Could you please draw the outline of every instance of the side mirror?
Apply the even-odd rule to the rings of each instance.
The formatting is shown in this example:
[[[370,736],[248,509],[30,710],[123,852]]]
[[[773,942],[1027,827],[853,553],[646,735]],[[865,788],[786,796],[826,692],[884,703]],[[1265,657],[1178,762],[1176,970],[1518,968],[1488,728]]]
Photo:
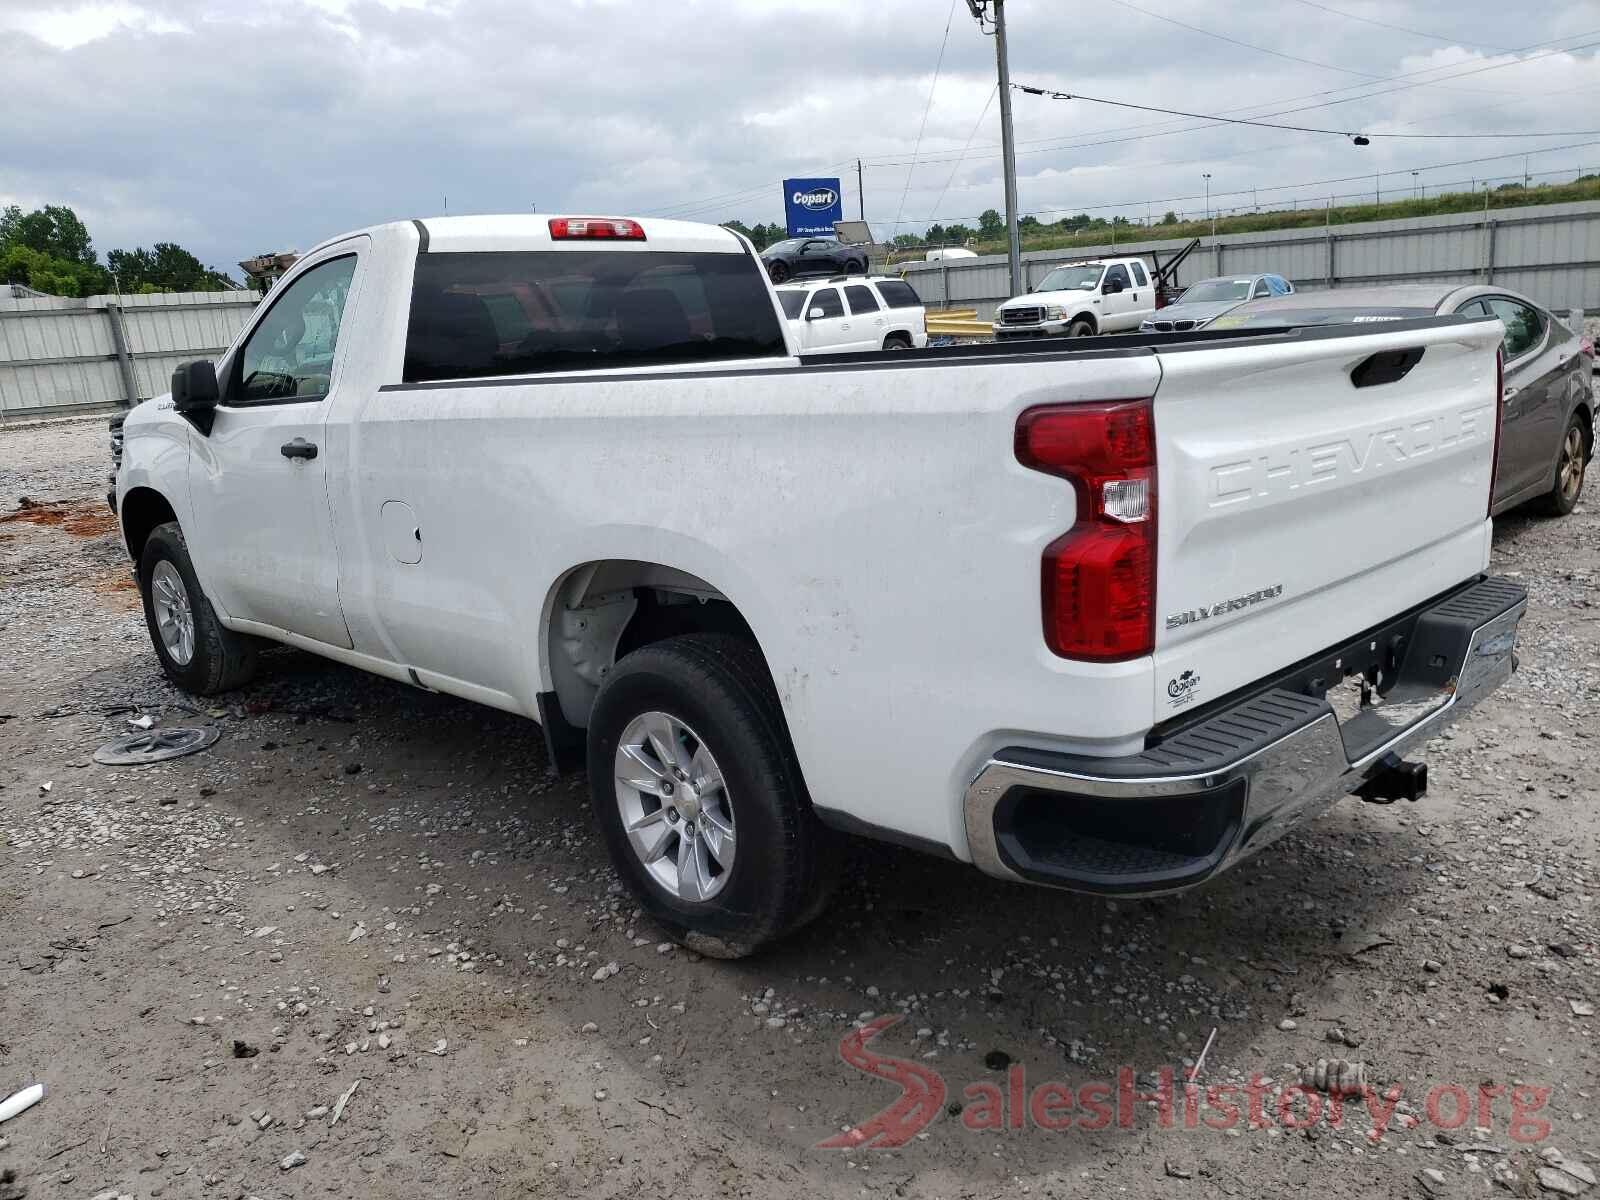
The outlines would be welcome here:
[[[182,364],[174,371],[171,382],[171,393],[175,410],[191,421],[205,434],[209,434],[220,395],[214,364],[209,360],[197,360]]]
[[[811,308],[807,313],[806,318],[809,321],[823,319],[826,315],[824,309],[819,306]]]
[[[1125,290],[1119,280],[1107,280],[1103,286],[1103,293],[1107,295],[1117,294]]]

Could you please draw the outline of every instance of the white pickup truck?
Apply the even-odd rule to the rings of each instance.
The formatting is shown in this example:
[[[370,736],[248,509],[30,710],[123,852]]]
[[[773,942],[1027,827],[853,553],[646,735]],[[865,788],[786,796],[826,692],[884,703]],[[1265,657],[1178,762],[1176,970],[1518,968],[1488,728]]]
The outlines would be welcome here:
[[[1509,677],[1524,592],[1488,577],[1502,326],[1489,318],[1441,317],[1285,332],[1174,334],[1170,342],[977,345],[802,361],[750,243],[724,228],[665,221],[504,215],[381,225],[319,245],[284,276],[222,358],[180,367],[171,392],[130,412],[114,494],[160,665],[181,686],[202,695],[245,683],[263,641],[284,643],[415,686],[452,694],[540,721],[553,766],[587,764],[595,816],[622,875],[673,935],[713,953],[743,954],[795,928],[826,904],[839,831],[880,837],[973,863],[990,875],[1104,894],[1156,894],[1196,885],[1352,791],[1378,801],[1420,793],[1425,768],[1399,757]]]
[[[1027,294],[1004,301],[997,309],[993,325],[996,340],[1063,336],[1078,337],[1138,330],[1142,322],[1153,315],[1157,307],[1156,284],[1142,259],[1134,257],[1106,259],[1055,266]]]

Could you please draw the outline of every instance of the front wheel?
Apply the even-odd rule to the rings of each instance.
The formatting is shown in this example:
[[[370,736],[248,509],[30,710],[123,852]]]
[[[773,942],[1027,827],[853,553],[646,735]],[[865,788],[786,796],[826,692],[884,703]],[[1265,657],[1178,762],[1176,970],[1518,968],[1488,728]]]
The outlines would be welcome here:
[[[588,760],[592,805],[614,863],[647,912],[685,946],[718,957],[742,957],[793,930],[822,909],[831,881],[828,835],[812,811],[775,691],[763,662],[747,642],[727,635],[690,635],[668,639],[627,654],[607,675],[589,719]]]
[[[152,643],[163,670],[174,683],[192,694],[211,696],[246,684],[255,675],[257,642],[223,627],[200,587],[179,524],[170,521],[153,529],[140,554],[138,576],[145,615]]]
[[[1067,332],[1067,337],[1086,337],[1095,335],[1095,329],[1092,323],[1085,319],[1079,319],[1072,322]]]
[[[1577,504],[1584,480],[1588,451],[1588,442],[1583,421],[1575,414],[1571,419],[1564,435],[1555,470],[1555,475],[1551,490],[1544,498],[1543,506],[1548,513],[1560,516],[1568,515]]]
[[[792,273],[788,265],[780,261],[775,261],[768,266],[769,277],[774,284],[782,284],[790,278]]]

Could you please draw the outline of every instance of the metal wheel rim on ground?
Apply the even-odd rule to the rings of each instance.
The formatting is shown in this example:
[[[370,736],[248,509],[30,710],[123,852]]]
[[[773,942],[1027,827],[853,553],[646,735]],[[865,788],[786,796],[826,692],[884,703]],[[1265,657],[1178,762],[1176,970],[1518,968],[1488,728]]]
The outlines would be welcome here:
[[[153,569],[151,579],[152,602],[159,634],[166,652],[178,666],[187,666],[193,658],[195,646],[194,623],[191,605],[183,579],[177,569],[170,561],[163,559]]]
[[[614,757],[615,794],[629,846],[656,884],[680,900],[698,903],[712,899],[725,887],[735,859],[735,833],[732,807],[720,767],[700,737],[686,723],[667,713],[651,710],[636,717],[625,727]]]

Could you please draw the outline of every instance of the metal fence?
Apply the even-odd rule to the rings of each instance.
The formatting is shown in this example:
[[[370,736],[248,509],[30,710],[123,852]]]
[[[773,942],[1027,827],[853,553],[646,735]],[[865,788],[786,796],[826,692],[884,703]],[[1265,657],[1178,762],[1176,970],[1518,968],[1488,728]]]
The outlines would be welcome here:
[[[0,420],[57,415],[121,406],[168,391],[173,367],[186,360],[219,356],[243,326],[259,297],[250,291],[88,297],[84,299],[40,298],[0,299]]]
[[[1228,273],[1273,272],[1287,277],[1300,289],[1379,284],[1492,282],[1520,292],[1555,310],[1600,308],[1600,202],[1593,201],[1372,222],[1207,237],[1179,268],[1181,285]],[[976,307],[982,319],[992,319],[994,307],[1009,297],[1007,261],[1002,254],[969,259],[905,264],[901,269],[928,305]],[[1164,260],[1187,241],[1137,240],[1131,227],[1119,243],[1026,252],[1023,256],[1025,286],[1033,287],[1054,264],[1105,257],[1159,253]]]

